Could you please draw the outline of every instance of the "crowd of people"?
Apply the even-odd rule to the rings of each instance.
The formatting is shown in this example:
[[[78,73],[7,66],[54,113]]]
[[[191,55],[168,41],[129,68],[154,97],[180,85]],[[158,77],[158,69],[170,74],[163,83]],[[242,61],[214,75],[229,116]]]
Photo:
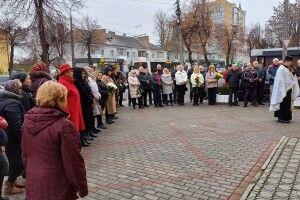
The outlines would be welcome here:
[[[0,193],[5,175],[9,177],[4,183],[4,195],[24,194],[26,185],[26,200],[54,199],[58,200],[73,199],[86,196],[88,192],[84,162],[80,152],[81,147],[89,146],[101,131],[117,120],[117,106],[122,106],[123,95],[125,86],[125,79],[118,66],[106,66],[101,72],[90,67],[80,68],[73,68],[68,63],[60,66],[58,75],[55,77],[51,76],[45,64],[40,62],[32,67],[31,73],[17,73],[11,76],[0,92],[0,144],[2,148],[0,156]],[[20,176],[26,179],[26,184],[18,182]],[[5,200],[9,197],[0,195],[0,200]]]
[[[52,199],[60,200],[81,198],[88,195],[85,165],[80,153],[81,147],[89,146],[101,131],[117,120],[117,107],[123,107],[124,93],[128,87],[128,105],[134,109],[148,107],[153,104],[157,108],[166,106],[185,105],[185,93],[190,89],[190,99],[194,106],[200,106],[206,97],[209,105],[215,105],[218,92],[219,82],[222,77],[225,81],[225,85],[229,88],[229,106],[239,106],[240,94],[241,90],[245,108],[250,101],[255,107],[265,102],[265,82],[269,80],[270,90],[270,110],[274,112],[279,122],[288,123],[292,120],[292,103],[299,94],[300,72],[300,59],[297,68],[292,67],[292,58],[288,55],[282,62],[277,59],[273,59],[273,64],[266,69],[257,61],[250,63],[243,69],[234,64],[230,65],[222,74],[216,71],[215,65],[210,65],[207,70],[199,65],[195,65],[186,72],[179,64],[174,72],[159,65],[151,73],[142,66],[138,69],[131,69],[126,76],[122,74],[119,67],[107,66],[99,71],[92,67],[74,68],[68,64],[62,64],[56,77],[51,76],[45,64],[40,62],[34,65],[30,73],[18,73],[11,76],[0,92],[0,144],[1,148],[0,159],[0,193],[5,176],[9,177],[4,183],[4,195],[11,195],[24,193],[26,188],[26,200]],[[18,182],[19,175],[26,179],[26,184]],[[9,198],[0,194],[0,200],[6,200]]]

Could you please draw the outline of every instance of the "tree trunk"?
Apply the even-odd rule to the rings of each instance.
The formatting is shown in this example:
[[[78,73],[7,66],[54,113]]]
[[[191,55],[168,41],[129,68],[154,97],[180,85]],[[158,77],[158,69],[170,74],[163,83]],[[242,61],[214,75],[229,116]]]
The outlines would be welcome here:
[[[44,16],[43,0],[35,0],[35,5],[37,17],[38,25],[38,29],[40,40],[41,45],[42,49],[42,54],[40,55],[42,62],[44,62],[48,68],[50,63],[49,56],[49,44],[46,38]]]
[[[87,54],[89,66],[92,66],[93,64],[91,56],[91,44],[87,44],[87,52],[88,50]]]
[[[11,75],[13,69],[14,57],[14,46],[13,42],[11,42],[10,47],[10,52],[9,67],[8,69],[9,75]]]
[[[191,65],[191,67],[194,63],[193,62],[192,56],[192,52],[190,47],[187,48],[188,52],[188,58]]]

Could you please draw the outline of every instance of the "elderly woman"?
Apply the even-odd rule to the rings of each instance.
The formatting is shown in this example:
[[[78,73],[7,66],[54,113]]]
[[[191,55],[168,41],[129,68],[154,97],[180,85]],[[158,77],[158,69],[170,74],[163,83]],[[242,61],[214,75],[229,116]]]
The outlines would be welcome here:
[[[107,85],[109,89],[109,92],[106,107],[106,122],[107,124],[111,124],[115,121],[113,121],[114,115],[116,112],[116,106],[115,93],[118,91],[112,87],[111,87],[112,85],[116,86],[114,80],[113,81],[114,72],[113,74],[113,69],[111,66],[107,66],[109,67],[104,68],[102,77],[101,82]]]
[[[193,95],[194,99],[193,105],[195,106],[198,106],[199,104],[199,100],[202,95],[203,89],[202,89],[204,85],[204,78],[200,71],[200,67],[196,65],[197,66],[194,66],[193,72],[190,79],[191,81],[192,88],[194,96]]]
[[[24,108],[25,112],[26,113],[35,106],[35,102],[34,98],[33,98],[30,90],[31,82],[30,76],[26,73],[22,72],[15,74],[9,77],[10,80],[19,79],[22,84],[21,98],[21,102]]]
[[[59,83],[52,81],[48,81],[39,88],[37,95],[37,106],[27,113],[24,122],[22,140],[22,156],[27,175],[26,184],[26,200],[33,200],[50,199],[57,200],[74,200],[86,196],[88,192],[85,167],[83,158],[80,153],[80,135],[76,127],[68,118],[68,114],[63,111],[67,105],[67,89]]]
[[[6,130],[8,138],[8,142],[5,149],[9,162],[9,174],[8,179],[5,183],[4,195],[8,195],[19,194],[24,192],[24,185],[18,184],[16,181],[18,176],[20,176],[23,168],[21,154],[22,154],[21,147],[21,136],[22,134],[21,129],[24,118],[24,110],[20,100],[21,100],[20,94],[22,90],[22,86],[21,82],[17,79],[11,80],[6,83],[3,90],[0,91],[0,115],[4,117],[8,123],[8,126]]]
[[[7,135],[5,131],[8,126],[8,124],[6,120],[1,116],[0,117],[0,148],[1,146],[0,155],[0,200],[8,200],[9,198],[5,196],[2,196],[2,189],[4,177],[7,174],[9,165],[7,157],[5,153],[5,146],[7,143]]]
[[[139,108],[142,108],[142,98],[141,94],[139,94],[140,81],[138,79],[137,75],[137,71],[135,70],[131,70],[129,74],[128,80],[129,88],[131,96],[132,106],[133,104],[133,109],[137,108],[136,107],[137,101],[138,98],[138,102]]]
[[[216,79],[217,71],[216,73],[215,66],[210,64],[209,69],[206,75],[206,79],[208,94],[208,105],[215,105],[216,103],[216,97],[218,85],[218,79]]]
[[[177,71],[175,75],[177,91],[178,93],[177,101],[180,106],[184,105],[184,99],[185,93],[187,90],[186,84],[188,80],[187,73],[184,71],[183,66],[179,65],[177,67]]]
[[[161,75],[162,87],[163,98],[163,102],[166,106],[170,105],[168,103],[168,95],[170,101],[172,107],[173,105],[173,99],[172,99],[174,83],[170,71],[166,68],[163,69],[163,74]]]

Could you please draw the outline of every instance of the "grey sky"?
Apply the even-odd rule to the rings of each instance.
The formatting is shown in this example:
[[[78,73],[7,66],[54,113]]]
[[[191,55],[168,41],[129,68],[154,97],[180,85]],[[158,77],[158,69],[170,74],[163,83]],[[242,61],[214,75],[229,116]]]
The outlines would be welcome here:
[[[174,5],[175,0],[87,0],[86,3],[87,6],[86,11],[89,15],[96,19],[100,25],[108,30],[116,31],[117,34],[126,33],[131,36],[143,34],[150,35],[152,42],[156,42],[157,38],[154,29],[153,15],[157,10],[161,9],[171,14],[173,13],[175,9]],[[252,24],[259,23],[263,25],[273,13],[273,7],[284,0],[229,0],[230,2],[241,3],[242,7],[247,13],[246,23],[248,27]],[[291,0],[289,1],[293,2],[296,0]],[[183,2],[187,0],[182,0]]]

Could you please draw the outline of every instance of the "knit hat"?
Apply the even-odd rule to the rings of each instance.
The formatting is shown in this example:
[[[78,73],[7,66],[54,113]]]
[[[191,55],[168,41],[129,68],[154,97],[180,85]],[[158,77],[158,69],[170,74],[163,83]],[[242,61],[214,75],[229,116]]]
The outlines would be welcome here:
[[[48,70],[46,64],[42,62],[39,62],[35,64],[32,68],[31,73],[39,72],[40,71],[47,72],[48,74]]]
[[[293,57],[288,55],[287,55],[284,60],[287,61],[293,61]]]
[[[60,75],[65,74],[63,73],[69,70],[73,70],[72,66],[68,64],[64,64],[62,65],[61,65],[59,69]]]
[[[21,72],[10,76],[9,79],[10,80],[19,79],[22,84],[23,84],[26,79],[28,76],[28,74],[24,72]]]
[[[4,88],[5,90],[13,93],[18,95],[20,94],[19,90],[21,86],[20,80],[16,79],[12,80],[10,80],[5,83]]]

